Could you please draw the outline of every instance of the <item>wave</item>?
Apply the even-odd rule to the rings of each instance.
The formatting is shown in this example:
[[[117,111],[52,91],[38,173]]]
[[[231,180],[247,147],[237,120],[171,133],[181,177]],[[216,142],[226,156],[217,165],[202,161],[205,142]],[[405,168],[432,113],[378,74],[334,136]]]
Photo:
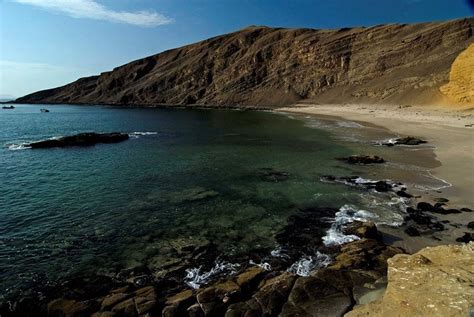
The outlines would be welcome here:
[[[194,289],[199,289],[201,285],[205,284],[211,279],[216,276],[220,274],[233,275],[238,271],[236,269],[241,266],[238,264],[233,264],[228,262],[216,260],[215,265],[208,271],[203,271],[202,266],[195,268],[186,269],[185,283],[189,286]]]
[[[313,271],[317,269],[326,267],[333,261],[329,255],[317,251],[314,256],[304,256],[290,266],[287,271],[296,274],[300,276],[308,276]]]
[[[20,143],[18,144],[12,144],[8,145],[8,149],[12,151],[22,150],[26,149],[30,149],[32,147],[28,144],[30,143]]]
[[[129,136],[132,137],[138,138],[140,136],[157,135],[159,133],[157,132],[143,132],[137,131],[139,132],[133,132],[129,133]]]
[[[249,260],[249,264],[258,266],[259,267],[260,267],[266,271],[270,271],[272,270],[272,266],[267,262],[265,262],[257,263],[252,260]]]
[[[340,208],[340,211],[336,213],[333,221],[325,236],[322,237],[323,242],[326,246],[330,246],[339,245],[361,239],[355,235],[347,235],[343,232],[346,225],[355,221],[359,221],[366,222],[370,220],[375,220],[379,217],[377,215],[367,211],[363,210],[358,210],[353,206],[349,205],[345,205]]]

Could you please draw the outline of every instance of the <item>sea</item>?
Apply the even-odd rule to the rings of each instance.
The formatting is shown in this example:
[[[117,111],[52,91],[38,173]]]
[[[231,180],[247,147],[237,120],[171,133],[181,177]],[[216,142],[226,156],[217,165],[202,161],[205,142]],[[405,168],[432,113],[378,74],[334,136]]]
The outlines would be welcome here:
[[[0,110],[0,300],[26,295],[39,284],[45,285],[87,274],[111,276],[121,271],[141,265],[158,272],[171,263],[180,262],[179,249],[189,245],[197,246],[214,245],[217,251],[214,271],[201,271],[191,263],[183,282],[196,288],[220,268],[232,271],[232,258],[255,252],[270,256],[278,254],[279,247],[275,237],[295,212],[303,206],[335,207],[341,211],[329,221],[335,224],[328,231],[324,243],[335,244],[355,238],[341,233],[337,224],[360,220],[395,227],[402,224],[406,201],[392,193],[381,193],[341,181],[328,182],[327,175],[338,177],[357,176],[360,183],[382,179],[423,191],[450,185],[431,176],[430,169],[439,165],[429,145],[414,147],[386,147],[379,144],[398,136],[377,126],[330,117],[298,115],[261,111],[217,110],[64,105],[15,105],[15,109]],[[130,139],[121,143],[69,148],[32,149],[27,146],[31,142],[75,134],[82,132],[122,132],[130,134]],[[354,154],[380,155],[388,161],[385,165],[355,166],[335,159]],[[40,112],[40,108],[49,108],[49,113]]]

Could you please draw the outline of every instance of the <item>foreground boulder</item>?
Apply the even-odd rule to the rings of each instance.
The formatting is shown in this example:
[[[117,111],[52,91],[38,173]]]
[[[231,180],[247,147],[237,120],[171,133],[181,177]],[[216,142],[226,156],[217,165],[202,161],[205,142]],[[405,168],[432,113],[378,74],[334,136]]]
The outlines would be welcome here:
[[[399,254],[388,260],[388,286],[382,299],[365,305],[356,306],[354,310],[345,315],[349,317],[366,316],[469,316],[471,309],[474,305],[474,289],[472,285],[474,281],[474,242],[464,245],[450,245],[425,248],[413,255]]]
[[[62,138],[34,142],[28,145],[33,149],[44,148],[64,147],[79,146],[92,146],[99,143],[116,143],[124,141],[129,139],[129,135],[124,133],[113,132],[115,133],[82,133],[71,136],[61,137]]]

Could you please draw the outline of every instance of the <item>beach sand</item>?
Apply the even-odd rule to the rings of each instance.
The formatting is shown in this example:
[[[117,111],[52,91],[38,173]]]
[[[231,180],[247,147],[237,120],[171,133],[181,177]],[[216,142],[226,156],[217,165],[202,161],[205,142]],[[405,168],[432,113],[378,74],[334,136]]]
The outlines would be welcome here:
[[[291,107],[280,108],[278,111],[293,113],[321,115],[328,115],[383,127],[401,136],[414,136],[425,140],[435,147],[434,152],[441,165],[431,170],[432,175],[447,182],[452,185],[438,191],[426,192],[422,197],[421,201],[432,201],[436,197],[444,197],[450,200],[449,205],[453,207],[467,207],[473,209],[474,201],[474,108],[450,108],[444,107],[377,105],[356,105],[352,104],[340,105],[326,105],[298,104]],[[474,220],[474,213],[463,213],[438,217],[460,225],[459,229],[454,227],[440,237],[445,242],[455,243],[455,238],[461,236],[465,229],[465,224]],[[436,245],[444,242],[428,239],[413,238],[403,234],[402,241],[399,245],[403,247],[408,251],[414,252],[427,245]],[[399,236],[400,230],[386,230]]]

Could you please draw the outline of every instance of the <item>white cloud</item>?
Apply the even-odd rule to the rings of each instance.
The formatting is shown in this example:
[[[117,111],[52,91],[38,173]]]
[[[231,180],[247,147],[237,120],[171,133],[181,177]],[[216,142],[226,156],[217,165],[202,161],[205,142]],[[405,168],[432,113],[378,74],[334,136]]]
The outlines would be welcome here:
[[[27,4],[54,11],[64,13],[75,18],[85,18],[115,22],[124,23],[139,26],[150,27],[172,23],[173,20],[161,14],[151,11],[140,11],[134,12],[120,11],[116,11],[109,9],[93,0],[12,0],[18,3]]]

